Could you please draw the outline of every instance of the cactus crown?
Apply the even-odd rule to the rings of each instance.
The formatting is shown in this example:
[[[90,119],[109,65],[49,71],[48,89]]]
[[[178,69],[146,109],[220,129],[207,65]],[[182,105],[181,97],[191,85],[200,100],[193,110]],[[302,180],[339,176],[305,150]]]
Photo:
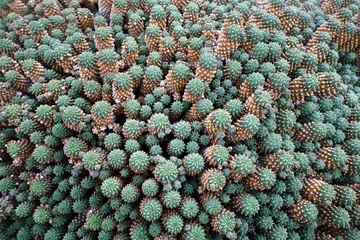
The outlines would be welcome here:
[[[313,90],[317,89],[319,83],[317,77],[312,74],[306,74],[303,78],[304,87],[306,91],[315,91]]]
[[[186,88],[191,95],[196,96],[200,96],[204,91],[205,87],[203,82],[199,79],[195,78],[195,79],[190,80],[187,85]]]
[[[201,54],[200,59],[200,63],[201,67],[207,70],[213,70],[215,69],[217,65],[217,61],[215,56],[211,53],[210,52],[206,52],[206,53]]]
[[[166,16],[165,11],[163,7],[159,5],[156,5],[152,7],[151,11],[151,15],[155,20],[160,21],[164,19],[165,19]]]
[[[130,76],[126,73],[118,73],[115,78],[114,81],[114,85],[117,89],[121,90],[125,90],[130,88],[132,86],[132,82]]]
[[[118,55],[113,50],[109,49],[105,49],[101,51],[98,56],[100,61],[105,64],[107,65],[111,65],[116,63],[118,59]]]
[[[50,106],[46,105],[40,105],[36,110],[36,115],[40,118],[38,119],[45,120],[49,120],[52,116],[53,112],[52,114],[52,108]]]
[[[65,121],[71,124],[76,124],[80,122],[83,116],[83,111],[79,108],[75,106],[70,106],[66,108],[65,108],[62,116],[64,120]]]
[[[86,153],[85,154],[82,159],[84,166],[88,169],[92,170],[96,168],[102,161],[101,157],[99,153],[95,151],[90,151]]]
[[[228,127],[231,123],[231,116],[228,111],[221,109],[215,111],[212,117],[212,123],[213,123],[215,127],[222,128]]]
[[[266,91],[256,91],[254,94],[254,98],[256,105],[261,106],[265,106],[271,103],[272,102],[272,98],[270,94]]]
[[[243,105],[241,101],[238,99],[230,99],[226,104],[226,108],[232,116],[236,117],[240,115],[243,109]]]
[[[289,83],[291,79],[284,73],[278,73],[271,75],[269,79],[272,86],[277,90],[285,90],[288,86]]]
[[[172,70],[173,70],[173,75],[175,79],[180,80],[186,80],[188,78],[190,70],[185,64],[181,63],[176,63],[178,64],[175,64]]]
[[[226,38],[230,41],[238,43],[243,42],[246,40],[246,35],[241,27],[237,25],[233,24],[234,25],[231,25],[227,28],[226,28],[225,32]]]
[[[253,133],[254,133],[258,131],[260,127],[260,120],[255,115],[251,114],[246,114],[241,120],[241,127],[248,132]]]
[[[152,38],[160,37],[161,33],[160,27],[157,27],[159,26],[153,24],[149,24],[149,25],[146,30],[146,35]]]
[[[118,179],[116,178],[108,178],[102,182],[101,187],[101,192],[107,197],[113,197],[117,195],[120,191],[120,183]]]
[[[178,169],[176,165],[176,164],[170,161],[163,161],[163,162],[158,164],[155,170],[156,172],[155,174],[159,180],[160,181],[165,184],[173,182],[178,176]]]
[[[145,71],[145,75],[150,82],[157,82],[161,81],[163,77],[162,72],[160,68],[156,66],[149,66]]]

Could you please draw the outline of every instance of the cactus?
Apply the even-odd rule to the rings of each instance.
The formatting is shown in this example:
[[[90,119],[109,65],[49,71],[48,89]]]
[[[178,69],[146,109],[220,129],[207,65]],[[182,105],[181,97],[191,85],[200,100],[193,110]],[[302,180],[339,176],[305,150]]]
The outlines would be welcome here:
[[[0,239],[7,239],[186,239],[190,240],[221,239],[359,239],[360,110],[359,103],[359,4],[355,1],[294,1],[272,0],[262,3],[255,1],[213,1],[207,2],[178,0],[142,1],[137,0],[61,1],[29,1],[9,0],[0,3],[0,190]]]

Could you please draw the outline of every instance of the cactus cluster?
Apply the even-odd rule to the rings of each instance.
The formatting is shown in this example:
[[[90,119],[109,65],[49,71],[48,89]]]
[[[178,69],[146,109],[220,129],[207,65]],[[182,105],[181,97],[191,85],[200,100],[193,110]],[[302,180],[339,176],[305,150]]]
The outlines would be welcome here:
[[[93,240],[164,240],[247,239],[264,240],[360,239],[360,0],[268,0],[264,1],[214,0],[0,0],[0,239]]]

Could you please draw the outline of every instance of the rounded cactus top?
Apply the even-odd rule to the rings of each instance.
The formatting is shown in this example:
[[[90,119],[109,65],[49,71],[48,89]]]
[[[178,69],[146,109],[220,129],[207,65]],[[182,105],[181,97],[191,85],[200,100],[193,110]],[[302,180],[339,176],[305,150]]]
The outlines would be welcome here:
[[[63,120],[71,124],[76,124],[80,122],[82,120],[84,112],[79,108],[74,106],[70,106],[66,108],[65,108],[62,115]]]
[[[45,30],[45,28],[42,22],[38,20],[39,21],[31,21],[28,25],[29,33],[32,34],[38,34]]]
[[[196,200],[192,198],[187,198],[189,199],[184,200],[181,207],[181,211],[182,215],[186,218],[193,218],[197,215],[199,210],[199,206]]]
[[[226,104],[226,108],[232,116],[237,117],[240,115],[243,109],[243,105],[241,101],[238,99],[230,99]]]
[[[347,162],[347,158],[348,158],[346,153],[343,149],[339,148],[335,148],[331,153],[331,157],[330,157],[333,162],[338,166],[342,166]]]
[[[242,66],[240,62],[234,60],[230,60],[227,64],[227,69],[229,74],[230,79],[232,78],[236,78],[240,73],[241,75],[242,67]]]
[[[241,127],[248,132],[253,133],[257,132],[259,129],[261,124],[259,118],[252,114],[246,114],[241,120]]]
[[[188,30],[184,28],[184,27],[179,24],[179,25],[174,26],[173,29],[173,33],[176,38],[185,37],[186,37],[186,36],[188,32]],[[193,45],[194,43],[195,48],[192,48],[195,49],[196,47],[197,50],[196,46],[198,46],[198,42],[194,42]],[[202,43],[201,41],[201,45],[202,47]]]
[[[52,153],[50,149],[48,147],[40,145],[41,146],[36,147],[33,152],[33,156],[35,160],[36,161],[41,164],[47,162],[49,160],[50,160]]]
[[[277,160],[279,169],[282,170],[286,170],[284,171],[291,169],[291,168],[293,164],[293,160],[294,156],[289,152],[285,151],[281,151],[276,154],[276,156]]]
[[[118,169],[122,167],[125,163],[127,157],[124,151],[119,149],[114,149],[116,150],[112,150],[108,155],[108,163],[113,167],[116,169]]]
[[[64,59],[72,55],[72,49],[70,45],[68,44],[58,44],[55,48],[53,54],[54,52],[54,57],[57,59]]]
[[[5,76],[5,80],[11,83],[15,83],[16,82],[20,79],[21,79],[21,77],[20,73],[19,73],[16,71],[11,70],[7,72],[6,72]]]
[[[160,53],[158,52],[151,52],[148,57],[148,58],[151,62],[156,64],[161,63],[162,59],[162,57]]]
[[[36,115],[40,118],[38,119],[44,120],[48,120],[52,118],[53,114],[53,112],[51,106],[47,105],[40,105],[36,110]]]
[[[193,240],[205,240],[206,238],[206,236],[205,231],[203,227],[199,225],[187,225],[185,228],[186,239]]]
[[[305,53],[300,50],[296,48],[293,48],[288,51],[287,56],[288,61],[292,64],[298,64],[302,61],[304,54]]]
[[[211,156],[213,160],[214,160],[216,164],[221,165],[222,165],[228,161],[229,157],[229,150],[225,147],[221,145],[216,145],[216,149],[215,147],[211,153]]]
[[[152,129],[153,128],[158,131],[164,131],[170,127],[170,123],[168,117],[165,115],[161,113],[155,113],[150,119]]]
[[[247,39],[253,43],[258,43],[262,41],[263,41],[264,38],[262,30],[259,29],[257,25],[253,24],[249,24],[247,27]]]
[[[144,181],[141,188],[144,195],[148,197],[153,197],[157,194],[159,190],[159,186],[157,182],[153,179],[148,179]]]
[[[300,202],[301,215],[302,221],[307,222],[313,222],[317,219],[319,211],[318,210],[315,204],[314,204],[309,201],[303,200],[305,201]]]
[[[160,42],[165,48],[170,49],[174,47],[175,47],[176,43],[174,39],[172,37],[168,36],[161,38]]]
[[[149,25],[146,29],[146,35],[152,38],[155,38],[160,37],[161,33],[161,30],[159,26],[153,24],[149,24]]]
[[[167,208],[175,208],[179,206],[181,201],[181,196],[179,192],[173,190],[165,193],[163,198],[164,204]]]
[[[199,12],[199,7],[196,3],[192,2],[190,2],[185,8],[185,10],[190,12],[191,13],[195,13]]]
[[[269,79],[272,86],[273,87],[277,90],[283,91],[284,90],[287,88],[291,79],[287,74],[280,72],[281,73],[276,73],[270,76]]]
[[[101,51],[98,56],[100,61],[106,65],[111,65],[116,63],[118,59],[118,54],[114,51],[111,49],[105,49]]]
[[[104,180],[101,185],[101,191],[103,194],[105,196],[109,198],[115,197],[116,195],[120,193],[121,188],[121,184],[119,180],[119,179],[112,177]]]
[[[253,47],[253,48],[251,52],[253,58],[258,60],[260,62],[264,60],[267,56],[269,52],[269,48],[267,44],[262,42],[258,43]]]
[[[243,175],[251,173],[254,169],[254,166],[252,160],[247,156],[242,154],[240,155],[236,155],[234,159],[235,163],[235,167],[234,169],[237,174]]]
[[[201,154],[195,153],[194,153],[187,155],[183,160],[187,170],[188,171],[191,173],[196,174],[200,172],[201,172],[204,167],[205,163],[204,159]]]
[[[34,132],[35,130],[36,132],[37,127],[35,121],[28,119],[27,119],[23,121],[22,122],[19,127],[20,132],[24,133],[25,134],[30,134]]]
[[[191,126],[188,122],[184,121],[179,121],[175,126],[174,130],[177,136],[183,139],[185,139],[189,137],[191,132]]]
[[[100,40],[101,41],[105,41],[110,39],[113,33],[114,32],[110,29],[112,28],[106,27],[100,27],[95,30],[95,34],[96,38]]]
[[[224,128],[228,127],[231,123],[231,117],[230,113],[226,110],[222,109],[219,109],[214,112],[213,111],[212,122],[215,125],[213,126],[220,128]]]
[[[82,159],[82,161],[84,165],[87,169],[93,170],[100,167],[101,162],[102,164],[102,159],[100,153],[99,153],[95,151],[90,151],[86,153],[85,153]]]
[[[125,105],[125,108],[127,112],[131,114],[135,114],[138,113],[141,107],[141,104],[136,99],[132,99],[132,100],[127,101]]]
[[[337,89],[339,89],[340,86],[342,81],[340,75],[336,73],[328,73],[326,77],[326,80],[328,84],[331,84],[331,86]]]
[[[81,140],[77,138],[72,137],[72,138],[66,140],[65,145],[64,143],[64,148],[63,148],[65,153],[71,156],[77,156],[85,149],[83,149],[84,147]]]
[[[227,234],[232,232],[235,228],[236,224],[235,215],[232,213],[225,211],[223,211],[217,215],[217,225],[221,233],[226,235]]]
[[[276,69],[281,72],[288,72],[290,68],[290,65],[287,60],[283,59],[280,59],[276,61],[275,64]]]
[[[95,103],[92,109],[95,116],[99,118],[104,118],[108,117],[111,113],[112,107],[111,109],[111,105],[108,102],[104,101],[99,101]]]
[[[135,13],[133,15],[132,13],[129,17],[129,21],[133,22],[134,23],[138,23],[142,21],[142,18],[139,14]]]
[[[123,127],[127,134],[136,135],[140,133],[141,133],[142,129],[143,128],[141,123],[137,120],[133,119],[129,119],[124,123]]]
[[[243,29],[238,25],[233,24],[226,28],[225,33],[226,38],[230,41],[233,42],[240,43],[246,41],[246,35]]]
[[[239,208],[240,212],[246,216],[252,216],[256,214],[257,214],[260,209],[260,205],[258,200],[254,196],[250,195],[247,195],[242,198]]]
[[[200,63],[201,67],[205,69],[206,70],[212,70],[216,69],[217,65],[217,60],[213,53],[207,52],[206,52],[200,55]]]
[[[212,111],[213,111],[214,108],[213,103],[211,100],[207,99],[203,99],[198,102],[197,101],[196,107],[198,112],[203,115],[206,115]]]
[[[182,63],[176,63],[172,69],[174,78],[177,80],[184,80],[188,79],[190,71],[189,67]]]
[[[160,21],[166,18],[166,14],[164,9],[163,7],[159,5],[156,5],[152,7],[151,12],[151,18],[152,16],[155,20]]]
[[[141,151],[137,151],[132,154],[131,155],[129,159],[129,163],[133,170],[133,171],[137,172],[141,172],[146,170],[147,169],[150,162],[149,157],[145,152]]]
[[[247,79],[247,82],[252,90],[254,91],[258,86],[263,86],[265,82],[265,77],[260,73],[256,72],[251,74],[250,74]]]
[[[203,46],[203,42],[202,38],[192,38],[189,40],[189,44],[190,48],[196,50],[200,50],[202,47]]]
[[[319,82],[315,75],[311,74],[307,74],[303,76],[302,81],[304,85],[304,89],[307,91],[312,91],[316,90],[319,84]]]
[[[32,59],[26,59],[28,60],[24,60],[21,64],[24,71],[30,71],[28,72],[34,71],[36,67],[39,63],[36,60]]]
[[[243,14],[242,12],[237,10],[234,10],[230,12],[229,13],[227,17],[227,19],[231,22],[238,23],[242,21],[243,19]]]
[[[260,90],[262,91],[257,91],[254,93],[254,97],[255,103],[259,106],[265,106],[271,103],[272,101],[272,97],[269,92]]]
[[[79,66],[85,68],[92,68],[96,66],[97,59],[95,55],[93,53],[89,52],[84,52],[79,55],[78,60]]]
[[[147,221],[154,221],[160,218],[160,217],[162,213],[163,209],[162,205],[159,200],[155,199],[146,199],[142,205],[141,204],[142,208],[141,210],[143,218]]]
[[[120,146],[121,140],[121,136],[116,133],[110,133],[105,137],[104,141],[106,148],[112,150],[110,149],[118,148]]]
[[[162,80],[163,79],[163,75],[162,71],[159,67],[155,66],[149,66],[145,71],[145,75],[147,79],[151,82],[158,82]]]
[[[183,228],[184,224],[184,222],[181,216],[177,214],[171,214],[166,220],[165,227],[168,232],[172,234],[177,234],[181,232]]]
[[[190,80],[186,86],[186,88],[189,93],[190,94],[194,96],[201,96],[203,93],[205,89],[205,86],[203,82],[199,79],[195,78],[195,79]]]
[[[101,86],[97,81],[91,80],[89,81],[87,81],[84,85],[84,89],[85,93],[91,94],[95,94],[99,92],[101,90]]]
[[[266,13],[263,17],[262,21],[267,27],[272,28],[279,29],[281,25],[281,23],[278,17],[275,15],[271,13]]]
[[[131,184],[127,184],[121,191],[121,198],[124,202],[129,203],[135,202],[137,199],[139,195],[139,191],[136,186],[135,186]]]
[[[258,172],[260,183],[265,187],[270,187],[274,185],[276,181],[276,174],[272,171],[270,169],[264,168],[260,168]]]
[[[159,163],[155,169],[155,175],[158,180],[164,184],[173,182],[177,179],[179,172],[176,164],[170,161],[166,160],[160,163]]]
[[[132,85],[132,81],[129,75],[129,74],[123,72],[121,73],[116,74],[115,78],[113,83],[116,88],[120,90],[125,90],[129,89]]]
[[[318,55],[316,55],[312,53],[306,53],[304,56],[303,61],[305,65],[306,63],[306,66],[313,67],[317,65],[315,64],[317,64],[319,60],[317,56]]]
[[[132,37],[126,37],[124,40],[124,50],[128,53],[134,53],[138,51],[139,50],[139,46],[135,39]]]
[[[128,73],[133,80],[141,80],[144,74],[144,71],[142,67],[138,65],[134,65],[136,66],[133,66],[129,69]]]
[[[127,1],[125,0],[115,0],[114,3],[115,6],[119,8],[123,8],[127,7]]]

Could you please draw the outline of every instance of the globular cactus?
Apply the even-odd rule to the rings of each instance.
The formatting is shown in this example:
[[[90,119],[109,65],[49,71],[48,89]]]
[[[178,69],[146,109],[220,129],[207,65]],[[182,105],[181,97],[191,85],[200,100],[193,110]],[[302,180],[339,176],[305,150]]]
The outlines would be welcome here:
[[[8,0],[0,3],[0,239],[153,239],[157,240],[254,239],[360,239],[360,191],[359,182],[360,166],[359,23],[359,5],[357,1],[298,1],[294,0],[244,1],[133,0],[35,1]]]

